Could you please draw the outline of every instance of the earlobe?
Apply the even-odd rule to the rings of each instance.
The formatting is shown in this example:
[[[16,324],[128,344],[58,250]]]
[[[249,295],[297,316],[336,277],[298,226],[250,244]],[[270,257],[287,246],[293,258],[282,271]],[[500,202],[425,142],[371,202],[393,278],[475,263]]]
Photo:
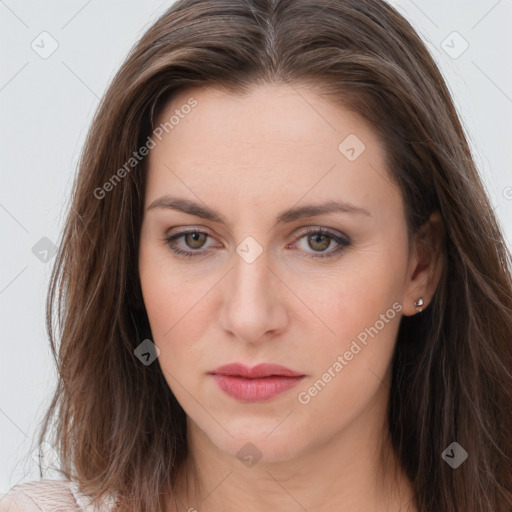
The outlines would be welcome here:
[[[414,306],[419,310],[418,312],[424,311],[423,310],[422,305],[423,307],[424,303],[422,296],[416,301],[414,302]]]
[[[445,233],[443,220],[439,211],[434,211],[428,221],[422,225],[415,235],[413,250],[409,271],[408,279],[405,290],[403,307],[402,311],[404,316],[412,316],[420,313],[427,308],[436,290],[441,277],[444,263],[444,241]]]

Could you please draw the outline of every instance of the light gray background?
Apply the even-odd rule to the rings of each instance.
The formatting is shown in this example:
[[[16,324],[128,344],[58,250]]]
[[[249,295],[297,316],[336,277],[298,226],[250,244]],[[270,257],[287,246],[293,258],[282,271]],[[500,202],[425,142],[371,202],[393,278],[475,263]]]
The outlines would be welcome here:
[[[0,136],[1,152],[0,225],[2,244],[0,271],[1,350],[0,355],[0,493],[19,482],[40,479],[30,453],[35,446],[34,435],[55,384],[55,375],[44,325],[44,302],[53,258],[44,264],[31,250],[44,236],[56,244],[59,238],[80,151],[92,116],[101,96],[132,45],[173,1],[69,0],[0,0],[1,65],[0,70]],[[399,0],[392,2],[416,27],[427,43],[448,82],[472,145],[474,155],[510,246],[512,239],[512,176],[511,165],[512,75],[510,67],[512,0]],[[39,35],[45,30],[58,42],[58,49],[45,60],[30,45],[49,50],[51,39]],[[465,46],[464,39],[470,47],[459,56]]]

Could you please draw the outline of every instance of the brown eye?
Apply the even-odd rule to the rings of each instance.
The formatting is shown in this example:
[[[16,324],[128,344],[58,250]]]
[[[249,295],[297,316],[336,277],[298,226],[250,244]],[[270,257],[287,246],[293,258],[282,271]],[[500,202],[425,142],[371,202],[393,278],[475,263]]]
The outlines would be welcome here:
[[[193,233],[188,233],[184,235],[184,239],[186,244],[189,248],[196,249],[200,249],[203,245],[206,240],[207,235],[205,233],[197,232],[191,232]]]
[[[307,247],[303,249],[307,257],[312,258],[329,258],[337,255],[346,249],[351,243],[350,239],[346,236],[342,234],[336,234],[321,228],[312,229],[310,228],[304,232],[298,241],[305,238]],[[333,242],[339,246],[331,250],[327,250]]]
[[[308,258],[326,258],[334,256],[340,253],[347,247],[351,245],[350,239],[344,235],[340,234],[336,234],[321,228],[309,229],[297,240],[307,239],[307,248],[301,248]],[[206,251],[202,250],[205,246],[207,239],[211,238],[208,233],[195,230],[181,232],[165,238],[165,241],[171,251],[180,256],[188,258],[205,255]],[[339,246],[333,250],[327,250],[333,242]],[[178,239],[183,239],[184,245],[178,243]]]
[[[205,243],[209,237],[207,233],[195,230],[193,231],[185,231],[165,238],[165,241],[171,251],[180,256],[189,258],[190,257],[199,256],[205,252],[200,250],[205,246]],[[184,245],[178,243],[179,238],[184,240]]]
[[[317,251],[323,251],[327,249],[330,245],[332,239],[328,236],[323,234],[316,234],[308,236],[308,242],[311,248]]]

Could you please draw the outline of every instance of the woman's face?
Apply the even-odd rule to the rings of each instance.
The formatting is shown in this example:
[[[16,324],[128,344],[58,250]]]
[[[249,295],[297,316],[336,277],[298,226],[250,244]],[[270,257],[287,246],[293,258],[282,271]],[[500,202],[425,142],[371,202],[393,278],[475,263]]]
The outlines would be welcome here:
[[[418,297],[412,292],[406,225],[402,197],[386,171],[383,147],[370,127],[357,116],[300,86],[261,85],[244,95],[233,95],[212,87],[189,89],[172,98],[156,123],[169,123],[151,136],[156,146],[150,149],[139,259],[140,280],[154,342],[159,350],[158,362],[172,391],[189,417],[189,426],[211,442],[218,450],[235,456],[245,452],[265,460],[285,460],[307,452],[354,428],[382,428],[389,388],[390,366],[401,315],[406,312],[405,304]],[[212,375],[220,366],[238,362],[250,367],[264,363],[282,365],[303,377],[246,378]],[[317,214],[326,203],[343,205]],[[197,235],[182,232],[197,230]]]

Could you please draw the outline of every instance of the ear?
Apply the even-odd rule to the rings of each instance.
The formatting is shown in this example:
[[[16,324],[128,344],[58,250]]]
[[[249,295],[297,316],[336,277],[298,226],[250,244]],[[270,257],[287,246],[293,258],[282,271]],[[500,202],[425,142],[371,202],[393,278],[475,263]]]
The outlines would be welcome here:
[[[430,303],[441,277],[445,258],[445,246],[444,242],[445,232],[444,224],[439,211],[434,211],[428,221],[419,228],[414,238],[408,271],[408,278],[405,286],[402,313],[405,317],[415,315],[420,309],[426,309]],[[422,297],[423,305],[416,307],[413,303]]]

